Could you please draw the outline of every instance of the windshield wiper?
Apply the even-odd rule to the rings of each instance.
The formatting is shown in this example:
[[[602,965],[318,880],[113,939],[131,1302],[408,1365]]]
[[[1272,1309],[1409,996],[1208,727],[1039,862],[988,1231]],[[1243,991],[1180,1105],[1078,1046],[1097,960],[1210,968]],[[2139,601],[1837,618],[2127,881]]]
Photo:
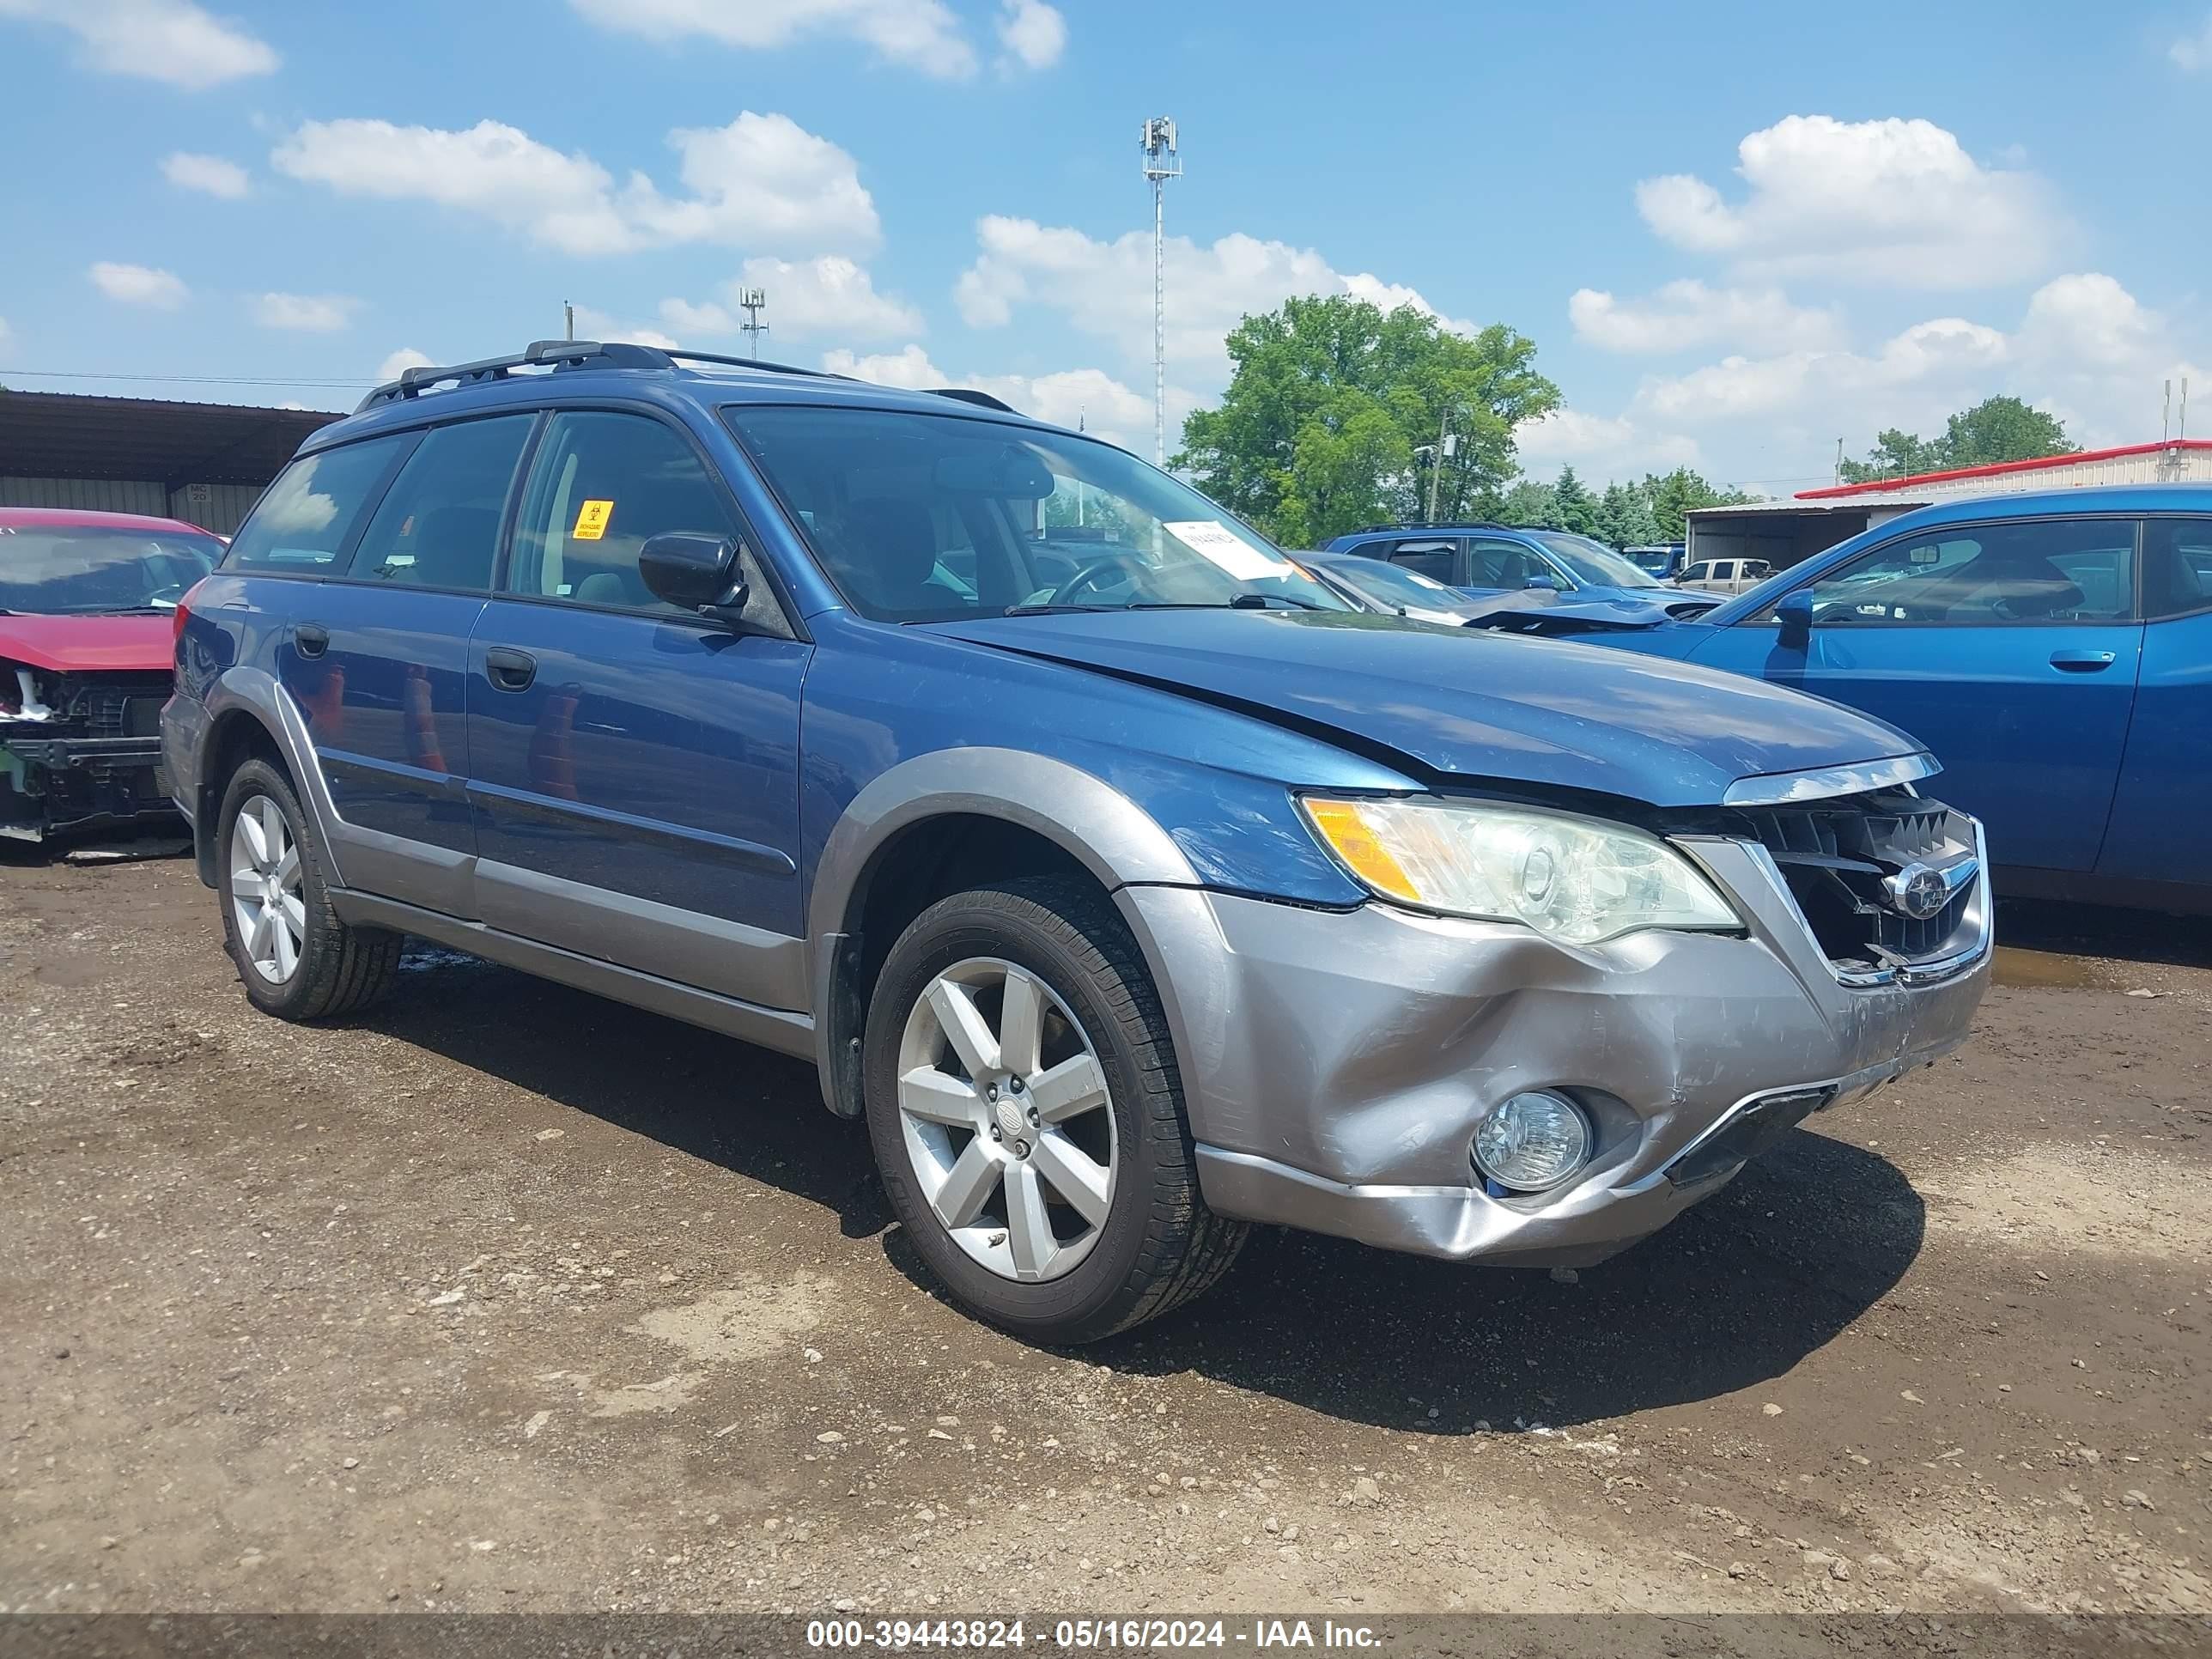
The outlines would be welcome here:
[[[1265,610],[1272,604],[1278,603],[1308,610],[1318,611],[1325,608],[1310,601],[1287,595],[1242,592],[1221,601],[1138,602],[1125,607],[1131,610],[1211,609]]]
[[[1128,607],[1105,605],[1039,603],[1018,605],[1006,607],[1000,613],[1007,617],[1049,615],[1096,613],[1119,611]]]

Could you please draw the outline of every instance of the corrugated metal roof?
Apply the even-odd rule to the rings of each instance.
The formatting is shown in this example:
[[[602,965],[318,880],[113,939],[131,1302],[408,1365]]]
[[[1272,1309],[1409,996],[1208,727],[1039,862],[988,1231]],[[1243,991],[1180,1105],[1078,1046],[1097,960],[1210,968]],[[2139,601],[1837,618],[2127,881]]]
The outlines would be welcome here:
[[[1887,498],[1894,494],[1918,495],[1918,504],[1956,495],[2042,489],[2073,482],[2098,484],[2179,481],[2212,477],[2212,440],[2173,440],[1929,472],[1798,492],[1797,501],[1824,502]]]
[[[266,484],[308,434],[341,416],[328,412],[0,389],[0,474],[52,478],[157,479],[171,483]]]

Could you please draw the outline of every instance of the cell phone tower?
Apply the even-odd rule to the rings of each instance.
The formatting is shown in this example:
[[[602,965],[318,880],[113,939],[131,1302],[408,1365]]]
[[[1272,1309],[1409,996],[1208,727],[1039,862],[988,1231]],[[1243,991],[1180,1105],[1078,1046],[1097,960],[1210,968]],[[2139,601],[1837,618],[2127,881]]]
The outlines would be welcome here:
[[[1176,122],[1170,118],[1152,118],[1142,124],[1143,174],[1152,185],[1154,204],[1154,237],[1155,457],[1157,465],[1165,465],[1164,357],[1164,200],[1165,182],[1181,176]]]
[[[760,321],[760,313],[767,306],[767,296],[763,289],[753,288],[740,290],[736,302],[746,313],[746,321],[738,326],[746,338],[745,356],[755,361],[760,358],[760,337],[769,331],[769,325]]]

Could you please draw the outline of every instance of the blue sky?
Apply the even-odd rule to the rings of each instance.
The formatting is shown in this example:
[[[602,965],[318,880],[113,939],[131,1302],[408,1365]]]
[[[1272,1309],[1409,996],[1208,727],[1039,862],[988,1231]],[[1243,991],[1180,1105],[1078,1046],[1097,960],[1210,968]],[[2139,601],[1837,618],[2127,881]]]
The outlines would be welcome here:
[[[1144,116],[1178,118],[1188,176],[1169,188],[1170,418],[1219,394],[1225,329],[1293,292],[1349,291],[1419,303],[1458,325],[1504,321],[1533,337],[1568,409],[1522,438],[1529,470],[1620,477],[1677,462],[1773,494],[1826,481],[1838,436],[1859,454],[1882,425],[1930,429],[1948,410],[2002,390],[2057,410],[2087,443],[2158,436],[2160,380],[2188,373],[2212,436],[2211,233],[2197,154],[2212,84],[2212,9],[2152,3],[2089,23],[2060,5],[1860,5],[1844,19],[1768,4],[1352,7],[1218,0],[1151,7],[1036,0],[509,0],[362,7],[194,4],[191,0],[0,0],[6,258],[0,260],[0,381],[26,386],[346,407],[399,353],[455,362],[558,332],[563,299],[582,307],[580,331],[735,351],[733,286],[769,289],[769,356],[907,383],[979,383],[1038,413],[1150,445],[1150,210],[1136,142]]]

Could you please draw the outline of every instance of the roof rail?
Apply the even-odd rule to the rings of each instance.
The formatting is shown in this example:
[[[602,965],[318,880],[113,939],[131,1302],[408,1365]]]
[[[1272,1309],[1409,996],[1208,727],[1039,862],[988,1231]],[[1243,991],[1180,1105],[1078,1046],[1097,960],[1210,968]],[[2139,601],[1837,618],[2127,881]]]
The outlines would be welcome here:
[[[822,369],[811,369],[792,365],[745,357],[670,348],[662,354],[674,362],[694,362],[741,368],[767,373],[792,374],[816,378],[827,378],[851,381],[855,378]]]
[[[1371,532],[1400,531],[1413,532],[1454,530],[1502,530],[1521,528],[1488,520],[1406,520],[1364,525],[1346,533],[1362,534]]]
[[[595,362],[616,368],[672,367],[668,355],[656,348],[629,343],[574,341],[535,341],[522,353],[448,366],[423,365],[409,368],[395,380],[373,389],[356,407],[356,412],[413,397],[449,380],[465,385],[507,378],[512,370],[521,368],[574,368]]]
[[[1011,413],[1020,413],[1010,404],[988,392],[968,388],[931,388],[936,395],[957,400],[978,406]]]

